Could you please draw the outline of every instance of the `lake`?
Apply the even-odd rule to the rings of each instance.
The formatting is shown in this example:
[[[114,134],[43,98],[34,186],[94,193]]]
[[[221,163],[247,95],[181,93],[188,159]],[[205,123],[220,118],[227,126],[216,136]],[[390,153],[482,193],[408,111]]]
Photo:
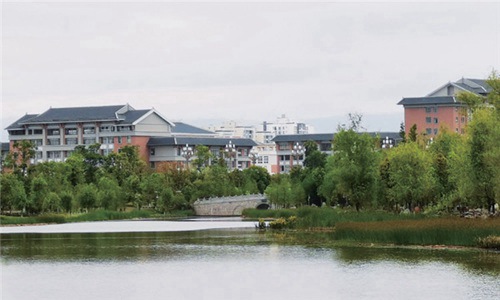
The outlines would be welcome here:
[[[252,222],[242,222],[237,219],[202,220],[177,222],[143,221],[93,222],[87,223],[35,226],[0,227],[2,256],[1,265],[2,300],[35,299],[255,299],[473,299],[500,299],[500,253],[475,250],[442,250],[335,246],[329,233],[258,232]]]

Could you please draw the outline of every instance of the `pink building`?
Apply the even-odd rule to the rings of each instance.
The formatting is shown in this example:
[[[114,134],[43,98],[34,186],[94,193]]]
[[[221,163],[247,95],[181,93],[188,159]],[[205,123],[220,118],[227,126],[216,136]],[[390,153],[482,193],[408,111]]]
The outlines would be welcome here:
[[[442,86],[431,93],[424,97],[413,97],[403,98],[397,105],[404,105],[405,115],[405,127],[407,135],[412,126],[415,124],[418,132],[426,135],[432,137],[438,134],[440,129],[445,128],[451,131],[462,134],[469,119],[469,115],[465,105],[458,101],[456,96],[462,92],[470,92],[481,96],[485,96],[491,91],[491,87],[483,79],[469,79],[463,78],[455,82],[450,82]]]

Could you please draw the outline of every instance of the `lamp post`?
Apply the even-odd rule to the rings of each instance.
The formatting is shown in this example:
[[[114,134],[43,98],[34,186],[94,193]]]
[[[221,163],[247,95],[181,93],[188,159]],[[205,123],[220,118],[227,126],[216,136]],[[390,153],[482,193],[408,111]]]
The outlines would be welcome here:
[[[225,150],[224,150],[229,161],[229,170],[232,170],[233,168],[233,157],[235,157],[236,153],[236,149],[234,143],[233,145],[232,141],[229,141],[229,143],[225,145]]]
[[[390,140],[388,136],[386,136],[386,138],[382,140],[382,148],[384,149],[388,148],[392,148],[394,145],[393,146],[393,141],[391,138]]]
[[[252,165],[255,165],[258,158],[259,158],[259,154],[256,152],[252,151],[251,153],[250,151],[249,158],[251,159],[252,163]]]
[[[185,158],[186,162],[186,169],[189,169],[189,161],[191,157],[192,157],[194,153],[192,147],[191,147],[187,144],[182,148],[181,155]]]
[[[304,153],[304,147],[297,142],[296,143],[293,147],[291,153],[292,151],[292,155],[294,158],[293,166],[294,165],[298,164],[298,161],[301,155],[302,156]],[[297,163],[294,162],[297,161]]]

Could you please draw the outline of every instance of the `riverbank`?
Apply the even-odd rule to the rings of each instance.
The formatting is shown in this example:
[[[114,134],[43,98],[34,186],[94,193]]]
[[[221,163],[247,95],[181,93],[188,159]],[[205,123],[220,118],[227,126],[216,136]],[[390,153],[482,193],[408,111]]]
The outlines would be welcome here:
[[[164,220],[176,218],[181,218],[194,215],[192,211],[175,211],[168,214],[159,214],[152,211],[144,210],[138,211],[136,210],[125,212],[98,210],[87,213],[73,214],[54,214],[35,216],[28,216],[24,217],[16,216],[0,216],[0,226],[19,226],[34,225],[57,224],[100,221],[120,220],[143,219],[155,219]]]
[[[500,218],[480,218],[470,219],[453,216],[429,216],[421,214],[395,214],[379,211],[368,211],[360,212],[345,210],[339,210],[327,208],[312,208],[308,207],[290,210],[260,211],[256,210],[244,210],[244,214],[247,218],[260,220],[258,225],[262,229],[280,230],[292,229],[302,231],[324,232],[330,234],[334,240],[354,244],[404,245],[411,246],[473,247],[479,247],[491,249],[500,249]]]

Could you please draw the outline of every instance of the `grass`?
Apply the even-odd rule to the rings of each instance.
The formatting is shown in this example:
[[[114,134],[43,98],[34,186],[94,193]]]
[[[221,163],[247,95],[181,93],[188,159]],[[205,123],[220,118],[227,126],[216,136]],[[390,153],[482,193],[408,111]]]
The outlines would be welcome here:
[[[478,246],[478,239],[496,234],[498,235],[500,231],[500,219],[496,218],[492,219],[474,219],[450,218],[437,218],[421,220],[399,220],[376,222],[346,222],[338,223],[335,227],[335,239],[342,240],[361,242],[381,243],[403,245],[443,245],[466,246]]]
[[[249,209],[243,212],[244,216],[250,218],[274,218],[278,220],[286,219],[295,216],[294,228],[303,230],[314,229],[332,229],[334,239],[340,242],[371,243],[403,245],[437,245],[460,246],[478,246],[491,249],[498,249],[500,245],[500,218],[479,219],[467,219],[456,217],[434,217],[421,214],[397,214],[381,211],[357,211],[326,208],[303,207],[298,209],[288,210],[270,210],[266,211]]]
[[[292,216],[297,217],[296,226],[298,228],[305,229],[310,228],[333,227],[339,222],[363,222],[376,221],[399,220],[413,220],[426,218],[421,214],[416,215],[410,214],[396,214],[383,211],[362,211],[358,212],[350,210],[310,207],[302,207],[297,209],[262,210],[252,209],[245,209],[243,212],[243,216],[250,219],[288,218]]]
[[[23,217],[11,216],[0,216],[0,224],[5,225],[18,225],[41,224],[57,224],[79,222],[102,221],[115,220],[138,219],[152,218],[159,219],[165,219],[177,217],[184,217],[192,215],[193,211],[175,211],[164,215],[160,215],[152,211],[144,210],[136,210],[124,212],[101,210],[96,210],[88,213],[76,214],[55,214]]]

